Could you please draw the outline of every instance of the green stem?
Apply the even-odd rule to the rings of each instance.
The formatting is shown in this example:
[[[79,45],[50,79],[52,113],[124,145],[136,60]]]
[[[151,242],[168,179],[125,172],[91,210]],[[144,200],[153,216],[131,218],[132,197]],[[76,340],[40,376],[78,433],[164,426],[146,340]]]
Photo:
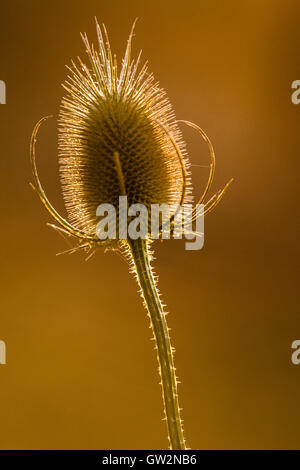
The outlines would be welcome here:
[[[142,239],[133,240],[127,239],[134,264],[138,282],[141,288],[146,307],[150,315],[152,327],[157,348],[157,352],[162,386],[164,406],[170,442],[170,448],[174,450],[182,450],[186,449],[179,407],[177,388],[177,381],[175,371],[172,348],[165,315],[156,286],[150,263],[150,255],[147,241]]]

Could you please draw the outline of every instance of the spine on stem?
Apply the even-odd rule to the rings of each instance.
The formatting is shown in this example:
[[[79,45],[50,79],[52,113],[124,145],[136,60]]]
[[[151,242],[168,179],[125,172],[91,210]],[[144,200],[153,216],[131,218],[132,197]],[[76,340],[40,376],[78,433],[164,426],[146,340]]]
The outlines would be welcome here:
[[[157,349],[157,354],[161,378],[162,390],[165,414],[168,430],[170,445],[171,450],[185,450],[186,446],[183,431],[178,398],[176,373],[175,372],[173,353],[165,313],[159,297],[153,272],[151,267],[150,260],[149,244],[148,240],[139,239],[135,240],[128,240],[129,249],[138,283],[147,309],[149,314]]]

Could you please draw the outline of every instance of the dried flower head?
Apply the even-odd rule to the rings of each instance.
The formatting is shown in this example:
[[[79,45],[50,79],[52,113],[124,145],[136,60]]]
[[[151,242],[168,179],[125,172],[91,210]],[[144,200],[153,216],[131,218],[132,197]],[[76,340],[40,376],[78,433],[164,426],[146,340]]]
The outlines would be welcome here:
[[[90,69],[79,59],[78,66],[73,62],[69,68],[70,74],[63,86],[68,94],[63,98],[59,118],[59,159],[62,190],[70,222],[66,221],[56,212],[47,199],[38,178],[35,160],[35,143],[38,129],[43,119],[36,125],[31,142],[31,153],[35,187],[47,208],[68,233],[75,235],[89,244],[104,244],[96,237],[96,226],[99,219],[96,215],[96,208],[103,203],[108,203],[117,208],[119,195],[127,195],[128,205],[139,203],[149,208],[149,218],[151,204],[160,204],[165,203],[174,208],[171,218],[171,223],[177,206],[191,201],[191,183],[189,175],[189,163],[184,142],[171,105],[165,92],[148,72],[147,63],[139,68],[141,52],[136,61],[131,59],[131,47],[134,25],[129,37],[120,73],[118,71],[116,56],[112,54],[106,30],[103,25],[104,36],[96,20],[99,51],[90,45],[86,34],[82,35],[90,63]],[[213,148],[207,136],[199,127],[186,121],[182,121],[198,130],[209,146],[211,157],[211,170],[207,185],[199,203],[203,202],[213,178],[215,162]],[[217,204],[229,183],[209,201],[206,213]],[[114,245],[118,240],[108,239],[105,244]]]
[[[109,203],[117,207],[120,194],[127,195],[129,205],[136,203],[143,204],[150,210],[150,205],[156,203],[166,203],[172,206],[185,202],[190,191],[190,182],[186,178],[188,164],[185,155],[185,149],[172,107],[164,92],[147,72],[147,64],[138,72],[139,59],[131,62],[131,49],[132,31],[129,38],[119,77],[116,58],[112,56],[107,36],[105,45],[100,27],[97,23],[97,30],[100,49],[99,53],[92,48],[85,34],[83,38],[91,64],[91,71],[80,61],[79,68],[73,63],[70,76],[64,86],[69,95],[63,99],[59,123],[59,161],[64,198],[70,219],[75,226],[90,234],[95,234],[97,222],[96,211],[98,204]],[[171,133],[173,141],[168,137]]]

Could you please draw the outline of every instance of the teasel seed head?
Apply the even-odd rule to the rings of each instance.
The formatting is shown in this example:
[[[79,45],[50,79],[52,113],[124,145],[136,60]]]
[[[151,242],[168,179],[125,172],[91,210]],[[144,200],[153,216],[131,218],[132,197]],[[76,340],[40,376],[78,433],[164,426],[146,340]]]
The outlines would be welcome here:
[[[119,242],[118,238],[104,241],[99,240],[96,234],[96,226],[100,219],[96,215],[96,208],[103,203],[109,203],[118,208],[119,195],[127,195],[128,205],[136,203],[146,206],[150,217],[150,204],[161,204],[165,203],[174,208],[173,217],[177,207],[192,201],[192,190],[189,170],[190,166],[184,142],[173,109],[165,92],[148,72],[147,63],[140,67],[141,52],[136,61],[131,59],[131,46],[135,22],[131,31],[119,74],[116,58],[112,53],[104,24],[102,30],[96,20],[96,25],[99,47],[98,52],[89,42],[86,34],[82,35],[90,64],[88,68],[79,58],[77,66],[73,61],[69,68],[69,75],[63,86],[67,94],[62,100],[59,118],[59,161],[62,190],[69,221],[61,217],[49,202],[39,181],[35,158],[35,146],[38,130],[45,117],[35,127],[31,142],[31,158],[35,189],[48,210],[61,225],[59,229],[77,237],[85,242],[82,247],[102,244],[113,246]],[[182,121],[198,130],[209,146],[211,159],[210,174],[206,188],[199,202],[203,202],[213,179],[215,160],[213,148],[206,134],[197,126],[187,121]],[[208,202],[207,213],[218,203],[231,181]],[[119,215],[117,210],[117,225]]]

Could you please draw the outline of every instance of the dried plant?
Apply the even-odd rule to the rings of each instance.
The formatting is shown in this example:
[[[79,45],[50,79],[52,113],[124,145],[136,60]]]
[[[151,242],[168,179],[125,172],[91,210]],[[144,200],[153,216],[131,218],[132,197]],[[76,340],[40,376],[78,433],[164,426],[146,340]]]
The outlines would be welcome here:
[[[59,160],[62,189],[69,220],[64,219],[51,205],[40,183],[36,167],[35,147],[38,130],[45,118],[41,119],[34,128],[31,141],[31,158],[34,186],[42,202],[60,226],[50,225],[60,231],[79,240],[79,245],[68,251],[72,252],[79,248],[93,250],[100,246],[125,253],[130,263],[131,270],[136,276],[152,327],[157,351],[170,449],[186,449],[180,412],[173,355],[164,309],[161,302],[151,264],[150,232],[146,240],[117,237],[103,241],[96,236],[97,217],[96,210],[100,203],[109,203],[118,208],[119,195],[127,195],[128,205],[138,203],[150,208],[151,204],[165,203],[175,207],[192,201],[192,190],[189,172],[189,163],[184,142],[171,105],[165,93],[154,80],[153,75],[148,73],[147,63],[140,67],[140,54],[135,62],[131,57],[131,48],[134,26],[129,37],[120,73],[118,73],[116,57],[112,55],[107,33],[103,25],[104,38],[100,26],[96,21],[99,51],[90,45],[86,34],[82,35],[90,63],[89,68],[79,59],[78,65],[72,63],[67,80],[63,85],[67,93],[62,102],[59,120]],[[212,182],[215,168],[215,158],[212,144],[204,132],[197,126],[187,121],[181,121],[197,130],[209,146],[211,161],[209,179],[199,203],[204,202]],[[205,214],[214,208],[221,198],[231,181],[205,204]],[[174,212],[171,218],[171,227],[174,228]],[[117,224],[121,223],[117,211]]]

